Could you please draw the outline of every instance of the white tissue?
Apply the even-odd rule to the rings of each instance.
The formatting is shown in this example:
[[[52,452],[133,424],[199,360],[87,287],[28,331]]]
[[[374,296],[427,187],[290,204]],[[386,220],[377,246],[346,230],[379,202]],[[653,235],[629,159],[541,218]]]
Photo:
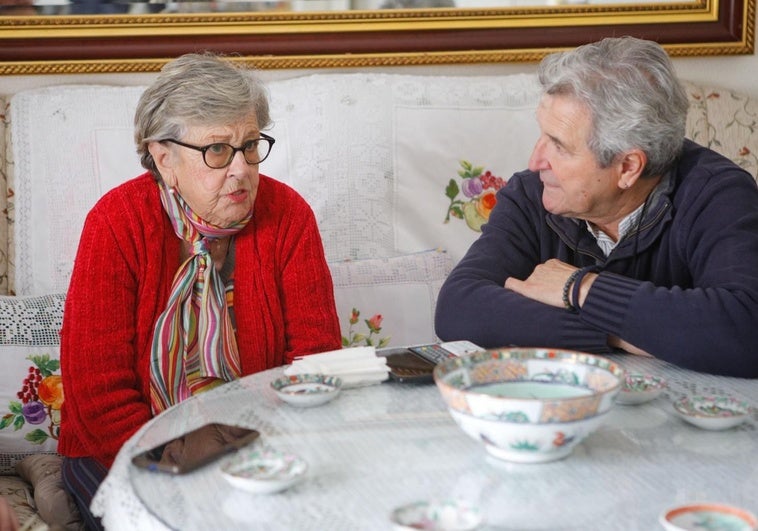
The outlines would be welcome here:
[[[342,380],[343,388],[374,384],[382,382],[388,378],[389,370],[385,357],[376,355],[376,347],[368,346],[341,349],[297,358],[291,365],[284,370],[285,375],[290,375],[308,373],[316,373],[337,376]]]

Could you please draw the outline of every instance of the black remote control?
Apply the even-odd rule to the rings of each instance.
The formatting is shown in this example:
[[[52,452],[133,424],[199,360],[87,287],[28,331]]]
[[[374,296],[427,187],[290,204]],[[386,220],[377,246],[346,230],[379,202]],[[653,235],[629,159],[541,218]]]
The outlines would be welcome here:
[[[410,350],[435,365],[450,358],[456,357],[456,355],[445,349],[440,344],[431,344],[427,345],[422,345],[409,347]]]

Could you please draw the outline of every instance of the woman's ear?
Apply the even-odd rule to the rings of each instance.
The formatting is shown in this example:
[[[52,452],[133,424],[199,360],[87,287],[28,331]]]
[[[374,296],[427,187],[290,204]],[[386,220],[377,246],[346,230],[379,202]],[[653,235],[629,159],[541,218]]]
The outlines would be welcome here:
[[[148,144],[148,149],[163,180],[170,189],[176,186],[175,172],[173,170],[174,153],[169,146],[161,142],[153,141]]]
[[[619,176],[618,187],[624,189],[629,189],[636,183],[643,171],[647,162],[646,154],[642,150],[634,149],[624,154],[620,162],[621,166]]]

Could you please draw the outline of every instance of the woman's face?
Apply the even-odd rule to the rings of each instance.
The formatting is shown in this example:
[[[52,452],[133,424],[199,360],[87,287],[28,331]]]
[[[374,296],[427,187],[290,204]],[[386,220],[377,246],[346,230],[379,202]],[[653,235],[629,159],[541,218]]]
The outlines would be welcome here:
[[[152,142],[149,147],[161,175],[169,188],[174,188],[195,213],[208,223],[218,227],[228,227],[245,218],[253,208],[259,184],[259,165],[251,165],[246,162],[242,152],[236,152],[230,164],[224,168],[212,169],[205,164],[202,152],[168,142]],[[234,123],[222,126],[192,126],[188,128],[185,136],[176,140],[199,147],[215,143],[227,143],[239,148],[246,142],[260,137],[256,114],[251,114]]]

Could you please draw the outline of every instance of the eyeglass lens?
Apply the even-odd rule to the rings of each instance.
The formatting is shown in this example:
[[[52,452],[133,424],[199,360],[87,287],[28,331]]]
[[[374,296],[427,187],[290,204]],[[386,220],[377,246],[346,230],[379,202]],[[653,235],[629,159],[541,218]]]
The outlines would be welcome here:
[[[243,146],[236,148],[226,143],[218,143],[212,144],[206,147],[203,153],[204,159],[207,165],[213,168],[222,168],[230,164],[234,156],[237,151],[242,151],[244,158],[248,164],[258,164],[264,160],[269,154],[271,147],[271,143],[266,137],[246,142]]]

